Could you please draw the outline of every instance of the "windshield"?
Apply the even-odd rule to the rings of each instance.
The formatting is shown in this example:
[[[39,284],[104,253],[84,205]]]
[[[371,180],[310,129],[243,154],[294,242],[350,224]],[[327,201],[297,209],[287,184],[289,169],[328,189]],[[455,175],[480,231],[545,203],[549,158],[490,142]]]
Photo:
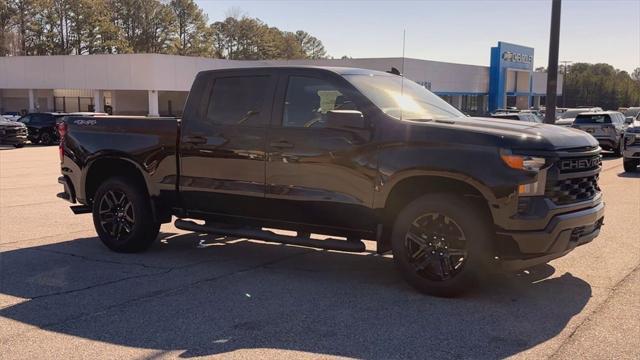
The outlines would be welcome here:
[[[575,119],[574,124],[598,124],[611,123],[611,118],[607,115],[586,115],[582,114],[584,115],[580,115]]]
[[[357,74],[359,75],[345,75],[346,79],[350,82],[386,114],[402,120],[427,120],[453,118],[464,117],[464,114],[424,87],[408,79],[395,75]]]

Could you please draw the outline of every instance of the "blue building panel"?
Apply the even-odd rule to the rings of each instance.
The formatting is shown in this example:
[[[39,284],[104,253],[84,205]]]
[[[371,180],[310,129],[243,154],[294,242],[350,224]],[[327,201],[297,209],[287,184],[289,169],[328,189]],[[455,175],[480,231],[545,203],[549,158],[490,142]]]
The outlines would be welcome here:
[[[518,93],[518,95],[528,96],[529,107],[531,105],[532,89],[532,77],[534,49],[529,47],[503,42],[498,42],[498,46],[491,48],[491,57],[489,73],[489,93],[488,106],[490,113],[499,108],[503,108],[507,105],[505,103],[507,72],[510,69],[529,72],[529,93]]]

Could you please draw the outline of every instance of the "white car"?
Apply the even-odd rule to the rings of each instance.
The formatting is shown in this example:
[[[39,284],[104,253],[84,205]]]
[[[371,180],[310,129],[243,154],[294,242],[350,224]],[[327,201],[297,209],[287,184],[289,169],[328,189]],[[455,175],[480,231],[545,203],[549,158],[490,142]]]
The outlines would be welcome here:
[[[594,107],[590,108],[586,107],[587,108],[570,108],[565,110],[559,117],[555,122],[555,125],[564,126],[571,126],[578,115],[585,112],[591,112],[602,111],[602,108]]]
[[[636,121],[634,126],[627,128],[625,132],[624,139],[624,144],[622,152],[623,158],[623,164],[625,172],[632,172],[636,171],[640,162],[640,122]]]
[[[2,115],[0,115],[0,118],[10,121],[16,121],[21,117],[20,115],[4,114]]]

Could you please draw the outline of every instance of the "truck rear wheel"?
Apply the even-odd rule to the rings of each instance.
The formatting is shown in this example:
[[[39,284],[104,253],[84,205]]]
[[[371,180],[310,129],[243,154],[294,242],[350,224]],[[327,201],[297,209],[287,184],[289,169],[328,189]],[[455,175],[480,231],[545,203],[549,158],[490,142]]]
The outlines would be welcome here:
[[[395,223],[392,235],[392,245],[394,260],[406,281],[421,292],[438,296],[453,296],[458,295],[474,286],[482,273],[486,272],[489,259],[490,226],[480,207],[458,196],[447,194],[429,194],[414,200],[399,213]]]
[[[157,237],[161,224],[153,219],[150,203],[146,190],[129,179],[121,177],[113,177],[101,184],[94,197],[93,208],[93,219],[95,228],[102,242],[110,249],[117,252],[131,253],[143,251],[150,247]]]

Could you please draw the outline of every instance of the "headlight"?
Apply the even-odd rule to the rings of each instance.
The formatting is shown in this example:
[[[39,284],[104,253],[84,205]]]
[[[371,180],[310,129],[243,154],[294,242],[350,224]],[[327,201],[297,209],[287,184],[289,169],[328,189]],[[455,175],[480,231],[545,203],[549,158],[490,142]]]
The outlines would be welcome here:
[[[514,169],[523,170],[534,171],[538,171],[544,166],[546,162],[546,158],[537,157],[522,155],[515,155],[508,152],[500,154],[502,159],[506,165]]]
[[[546,158],[523,155],[517,155],[513,154],[509,151],[504,151],[500,154],[502,159],[506,165],[514,169],[521,170],[534,171],[538,173],[536,182],[518,185],[518,194],[521,196],[539,196],[544,194],[545,188],[547,169],[543,169],[546,163]]]

